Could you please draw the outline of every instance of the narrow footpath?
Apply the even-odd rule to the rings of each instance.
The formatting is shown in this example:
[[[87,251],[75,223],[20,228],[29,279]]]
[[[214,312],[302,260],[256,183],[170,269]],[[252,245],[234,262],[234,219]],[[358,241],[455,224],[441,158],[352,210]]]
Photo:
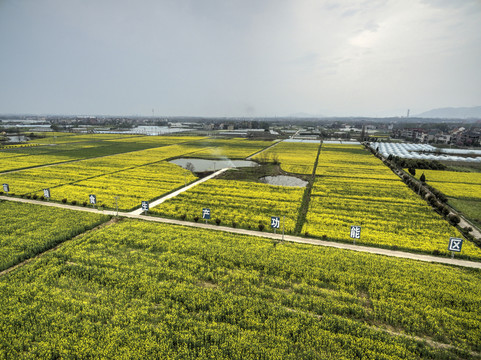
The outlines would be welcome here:
[[[261,150],[245,158],[245,160],[250,160],[255,156],[256,156],[281,143],[284,140],[280,140]]]
[[[147,221],[200,228],[211,230],[259,237],[273,239],[279,241],[286,241],[303,244],[322,246],[368,253],[427,262],[452,265],[470,268],[481,269],[481,262],[433,256],[385,249],[373,247],[334,242],[288,235],[277,234],[237,228],[232,228],[202,223],[198,223],[158,217],[139,215],[119,212],[118,216],[122,217]],[[80,207],[64,204],[4,196],[0,196],[0,200],[11,201],[41,205],[102,214],[115,216],[115,211],[100,210],[84,207]]]
[[[165,201],[178,195],[181,193],[186,191],[196,186],[217,176],[230,169],[231,168],[227,167],[217,171],[210,175],[200,179],[188,185],[154,201],[149,204],[149,208],[153,208],[153,207],[157,206]],[[142,208],[139,208],[129,213],[130,214],[135,215],[139,215],[143,212]]]

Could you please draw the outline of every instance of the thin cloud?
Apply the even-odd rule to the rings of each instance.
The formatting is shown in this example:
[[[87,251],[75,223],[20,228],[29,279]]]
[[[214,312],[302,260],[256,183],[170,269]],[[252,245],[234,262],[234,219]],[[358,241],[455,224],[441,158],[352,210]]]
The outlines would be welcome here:
[[[175,115],[229,116],[276,115],[306,113],[333,115],[398,115],[399,109],[410,108],[414,114],[434,107],[480,105],[481,77],[478,67],[481,60],[481,4],[477,1],[420,0],[392,1],[317,1],[313,0],[247,1],[144,0],[137,2],[123,1],[38,0],[0,2],[0,46],[2,50],[0,105],[4,112],[35,113],[150,114],[153,107],[156,114]]]

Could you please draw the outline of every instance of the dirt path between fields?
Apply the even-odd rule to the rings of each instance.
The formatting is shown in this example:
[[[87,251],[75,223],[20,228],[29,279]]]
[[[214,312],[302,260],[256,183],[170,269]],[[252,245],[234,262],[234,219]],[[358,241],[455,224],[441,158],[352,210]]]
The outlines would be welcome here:
[[[41,165],[39,165],[28,167],[16,169],[0,172],[0,175],[12,173],[21,171],[26,170],[35,169],[54,166],[65,164],[73,163],[86,160],[94,159],[98,159],[110,156],[125,154],[134,152],[138,151],[147,150],[145,149],[140,149],[142,150],[137,150],[129,151],[122,153],[98,156],[94,157],[63,161],[52,163]],[[31,155],[26,155],[29,156]]]
[[[448,349],[465,350],[473,356],[480,356],[481,353],[476,352],[468,349],[462,349],[456,346],[451,344],[441,343],[433,340],[429,338],[424,338],[417,336],[391,330],[379,327],[368,325],[369,328],[387,333],[391,335],[398,336],[415,340],[421,342],[425,342],[432,347],[438,349]]]
[[[272,144],[265,148],[245,158],[245,160],[250,160],[255,156],[266,151],[271,148],[281,143],[282,141],[282,140],[280,141],[275,142],[277,143]]]
[[[18,172],[25,170],[35,169],[48,167],[55,166],[63,164],[73,163],[85,160],[94,159],[105,157],[111,155],[104,155],[106,156],[101,156],[99,157],[82,159],[70,160],[59,162],[42,165],[35,166],[11,170],[3,171],[5,172],[0,172],[0,175]]]
[[[132,153],[158,148],[166,146],[175,145],[171,144],[169,145],[163,145],[156,147],[141,149],[112,154],[93,157],[83,158],[81,159],[69,160],[58,162],[28,167],[10,170],[4,171],[0,171],[0,175],[12,173],[21,171],[26,170],[35,169],[54,166],[78,162],[86,160],[91,160],[104,158],[106,157],[120,155]],[[182,144],[189,143],[189,141],[185,141],[177,144]],[[166,161],[164,160],[158,160],[161,161]],[[144,164],[139,166],[146,165]],[[192,141],[194,142],[198,140]],[[80,143],[82,142],[84,141],[80,141]],[[29,156],[31,155],[26,155]]]
[[[217,176],[230,169],[231,168],[224,168],[217,171],[210,175],[200,179],[171,193],[156,200],[150,203],[149,204],[149,209],[159,205],[165,201],[178,195],[181,193],[186,191],[196,186]],[[144,211],[140,208],[128,213],[134,215],[140,215]]]
[[[165,218],[141,215],[136,215],[123,212],[119,212],[118,216],[129,218],[162,223],[200,228],[238,234],[267,238],[279,241],[285,241],[303,244],[307,244],[368,253],[393,257],[443,264],[465,267],[470,268],[481,269],[481,262],[452,258],[434,256],[380,248],[329,241],[295,236],[270,233],[244,229],[228,227],[202,223],[191,222]],[[115,216],[115,211],[107,210],[100,210],[84,207],[28,199],[0,196],[0,200],[13,201],[67,209]]]

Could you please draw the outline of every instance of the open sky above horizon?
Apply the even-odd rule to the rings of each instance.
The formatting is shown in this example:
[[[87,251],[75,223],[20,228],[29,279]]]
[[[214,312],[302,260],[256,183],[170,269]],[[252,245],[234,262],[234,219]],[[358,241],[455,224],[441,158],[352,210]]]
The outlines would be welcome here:
[[[201,116],[286,116],[303,113],[318,116],[403,116],[409,108],[414,115],[433,108],[481,105],[481,0],[376,0],[354,1],[274,0],[99,0],[0,0],[0,113],[132,115]]]

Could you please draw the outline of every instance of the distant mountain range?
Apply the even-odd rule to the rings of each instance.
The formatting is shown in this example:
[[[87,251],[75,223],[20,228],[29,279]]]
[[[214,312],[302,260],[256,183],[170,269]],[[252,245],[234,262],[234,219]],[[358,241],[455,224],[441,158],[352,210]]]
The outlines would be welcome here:
[[[474,107],[456,107],[458,108],[450,107],[434,109],[416,115],[416,117],[431,118],[447,118],[451,119],[456,118],[462,119],[473,118],[481,118],[481,106]]]

